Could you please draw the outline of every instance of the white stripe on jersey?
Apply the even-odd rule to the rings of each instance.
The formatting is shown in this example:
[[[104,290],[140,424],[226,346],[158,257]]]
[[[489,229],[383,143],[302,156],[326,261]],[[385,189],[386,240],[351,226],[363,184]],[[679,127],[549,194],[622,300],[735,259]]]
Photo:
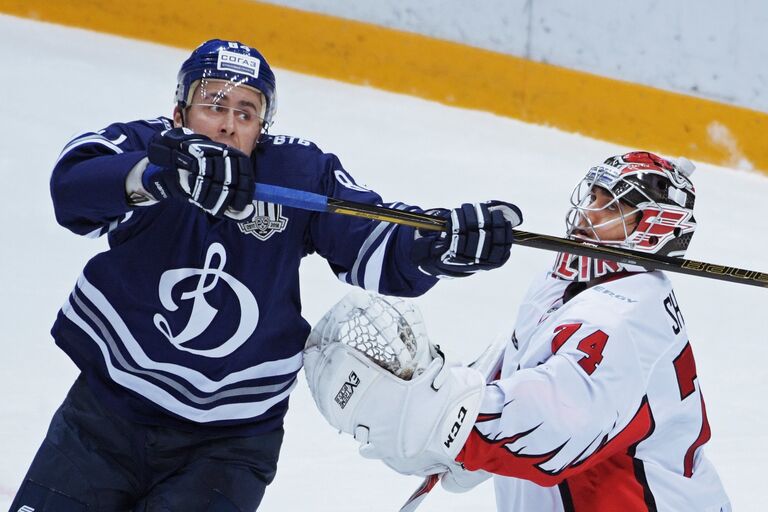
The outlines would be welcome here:
[[[63,149],[56,162],[57,165],[68,153],[74,149],[84,145],[91,144],[101,145],[106,147],[116,154],[121,154],[125,152],[117,146],[128,138],[124,133],[114,140],[110,140],[104,137],[100,134],[88,134],[72,141]],[[122,219],[113,219],[108,226],[101,226],[84,235],[87,238],[95,239],[100,237],[115,230],[119,224],[126,221],[132,216],[133,212],[131,211],[125,214]]]
[[[104,227],[100,227],[84,235],[87,238],[96,239],[103,235],[104,233]]]
[[[216,401],[236,396],[275,393],[283,390],[293,381],[293,377],[281,383],[268,385],[241,387],[219,392],[207,397],[200,397],[178,382],[162,373],[138,368],[126,360],[117,342],[101,320],[77,295],[73,294],[73,301],[98,330],[102,341],[105,341],[115,361],[119,364],[120,368],[126,370],[135,375],[145,375],[161,382],[179,393],[191,402],[199,404],[209,404]],[[77,316],[77,312],[73,310],[73,314]]]
[[[138,376],[122,370],[114,366],[111,362],[109,350],[106,344],[96,333],[72,308],[71,304],[67,302],[62,309],[67,317],[87,333],[97,344],[101,352],[111,379],[115,382],[141,395],[167,410],[180,416],[199,423],[228,420],[247,419],[257,417],[287,397],[298,383],[294,378],[291,385],[281,393],[263,401],[228,404],[224,404],[210,409],[201,409],[185,404],[177,399],[166,390]]]
[[[150,358],[143,350],[118,313],[102,293],[91,284],[82,274],[77,283],[77,288],[95,307],[118,337],[119,341],[131,357],[142,369],[162,371],[179,377],[204,393],[213,393],[226,386],[253,379],[291,374],[299,370],[302,364],[302,353],[300,352],[289,358],[273,361],[268,361],[252,367],[230,374],[218,381],[212,380],[196,370],[175,364],[156,361]],[[77,314],[72,311],[72,307],[68,300],[62,308],[62,312],[68,317]]]
[[[383,268],[385,255],[388,242],[390,238],[395,231],[393,225],[386,235],[383,240],[371,255],[365,269],[364,282],[364,288],[370,291],[379,292],[380,280]]]
[[[380,222],[370,234],[362,245],[350,272],[338,273],[337,278],[343,282],[364,288],[364,289],[378,292],[383,265],[383,256],[390,237],[396,227],[394,223]],[[391,209],[404,210],[409,207],[402,203],[397,202],[389,205]],[[360,280],[360,270],[362,266],[363,272],[362,284]],[[385,236],[381,238],[385,230],[390,230]],[[370,256],[366,257],[369,252]]]
[[[362,245],[358,253],[358,255],[350,273],[351,279],[351,284],[357,286],[364,287],[364,284],[360,284],[359,275],[360,266],[363,265],[365,270],[365,274],[367,274],[367,262],[365,255],[385,230],[389,229],[393,229],[393,225],[381,221],[378,226],[374,229]]]
[[[121,219],[116,219],[110,222],[109,226],[102,226],[84,235],[86,238],[90,238],[94,239],[98,238],[115,230],[120,224],[128,221],[132,216],[134,212],[129,210]]]
[[[118,147],[115,143],[117,141],[122,142],[119,137],[116,141],[112,141],[102,136],[97,134],[90,134],[74,140],[67,145],[62,151],[56,162],[57,165],[71,150],[86,144],[98,144],[106,147],[113,151],[116,154],[122,154],[123,150]]]

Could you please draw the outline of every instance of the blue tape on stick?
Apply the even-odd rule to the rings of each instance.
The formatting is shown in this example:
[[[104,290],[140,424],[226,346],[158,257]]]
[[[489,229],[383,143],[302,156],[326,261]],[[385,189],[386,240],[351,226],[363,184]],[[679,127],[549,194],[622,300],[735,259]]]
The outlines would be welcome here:
[[[269,202],[311,211],[326,212],[328,197],[323,195],[279,186],[258,183],[255,185],[254,200]]]

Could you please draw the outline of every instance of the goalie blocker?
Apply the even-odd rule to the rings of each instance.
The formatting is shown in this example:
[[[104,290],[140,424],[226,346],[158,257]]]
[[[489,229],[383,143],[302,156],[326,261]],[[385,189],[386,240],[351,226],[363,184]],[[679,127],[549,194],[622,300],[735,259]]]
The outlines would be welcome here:
[[[419,475],[447,473],[442,483],[456,491],[470,488],[478,481],[488,477],[488,473],[476,472],[470,476],[455,459],[468,438],[477,417],[485,388],[486,374],[493,373],[500,360],[502,346],[491,347],[481,358],[481,368],[464,366],[448,361],[438,347],[429,342],[421,316],[415,306],[401,299],[379,296],[356,289],[347,295],[323,317],[310,334],[304,354],[304,368],[312,395],[321,413],[332,426],[353,436],[360,444],[360,452],[364,457],[378,459],[402,474]]]

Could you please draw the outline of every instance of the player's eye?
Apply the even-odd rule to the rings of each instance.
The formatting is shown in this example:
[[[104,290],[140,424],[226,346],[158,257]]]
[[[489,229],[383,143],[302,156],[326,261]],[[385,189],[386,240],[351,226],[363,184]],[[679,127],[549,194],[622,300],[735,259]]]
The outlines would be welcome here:
[[[252,115],[248,112],[240,110],[236,111],[238,119],[241,121],[246,122],[250,122],[252,119]]]
[[[226,107],[216,104],[199,104],[199,106],[205,109],[209,112],[211,113],[218,114],[222,113],[226,111]]]

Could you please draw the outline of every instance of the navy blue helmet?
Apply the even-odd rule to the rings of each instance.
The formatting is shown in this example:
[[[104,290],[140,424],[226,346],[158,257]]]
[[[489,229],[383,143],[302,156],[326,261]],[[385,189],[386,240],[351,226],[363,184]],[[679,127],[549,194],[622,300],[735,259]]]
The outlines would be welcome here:
[[[197,81],[206,79],[230,81],[236,85],[246,85],[259,91],[265,97],[262,115],[265,131],[272,122],[276,107],[276,83],[274,74],[264,57],[255,49],[239,42],[213,39],[203,43],[195,49],[187,60],[182,65],[177,76],[176,103],[182,109],[189,105]]]

